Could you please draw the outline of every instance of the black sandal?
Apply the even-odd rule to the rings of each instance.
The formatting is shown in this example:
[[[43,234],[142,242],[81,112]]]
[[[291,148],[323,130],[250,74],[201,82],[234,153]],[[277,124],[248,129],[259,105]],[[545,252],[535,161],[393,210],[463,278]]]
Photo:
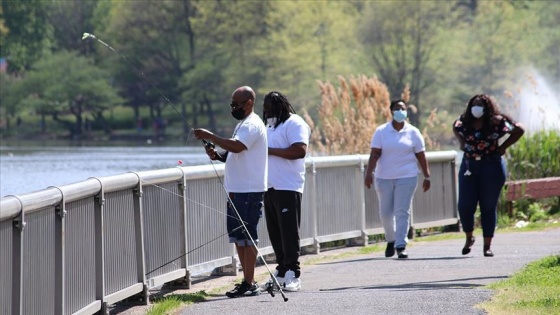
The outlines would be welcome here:
[[[473,236],[469,238],[466,241],[465,245],[462,250],[462,255],[466,255],[470,253],[472,247],[475,242],[475,237]]]
[[[483,249],[483,253],[485,257],[493,257],[494,255],[491,249],[490,250],[490,245],[484,245]]]

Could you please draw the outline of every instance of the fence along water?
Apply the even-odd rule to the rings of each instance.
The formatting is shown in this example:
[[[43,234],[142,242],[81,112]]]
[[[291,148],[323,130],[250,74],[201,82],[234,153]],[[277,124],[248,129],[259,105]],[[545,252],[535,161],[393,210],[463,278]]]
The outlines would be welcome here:
[[[181,167],[95,178],[68,185],[49,188],[29,194],[4,197],[0,202],[0,314],[91,314],[100,311],[106,315],[108,306],[136,294],[142,294],[148,302],[148,289],[173,280],[184,278],[188,282],[190,277],[219,269],[237,274],[239,267],[233,246],[224,235],[226,198],[221,183],[224,164]],[[306,163],[306,182],[302,213],[301,244],[307,253],[318,253],[322,242],[347,239],[365,245],[369,234],[382,234],[382,226],[379,220],[375,192],[364,188],[363,173],[368,159],[367,155],[307,158]],[[414,199],[411,224],[415,228],[421,228],[457,224],[455,168],[456,151],[427,152],[431,170],[432,187],[427,193],[417,192]],[[261,223],[259,233],[259,247],[262,255],[273,254],[265,224]]]

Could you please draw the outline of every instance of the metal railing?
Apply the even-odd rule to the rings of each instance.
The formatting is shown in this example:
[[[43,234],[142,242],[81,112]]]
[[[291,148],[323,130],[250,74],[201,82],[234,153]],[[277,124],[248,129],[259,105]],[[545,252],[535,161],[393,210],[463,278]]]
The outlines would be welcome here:
[[[221,268],[237,274],[238,264],[234,248],[225,236],[226,198],[222,182],[224,164],[216,164],[149,171],[89,179],[76,183],[16,196],[7,196],[0,200],[0,314],[80,314],[107,313],[107,306],[139,293],[148,301],[148,290],[170,281],[202,274]],[[378,215],[376,192],[364,188],[363,174],[368,158],[365,154],[364,155],[306,158],[306,181],[302,207],[301,242],[307,253],[318,253],[322,242],[350,239],[365,245],[369,235],[384,233]],[[457,224],[455,164],[456,151],[427,152],[433,187],[425,193],[418,189],[414,198],[411,223],[414,229]],[[273,253],[265,223],[259,225],[259,248],[262,255]]]

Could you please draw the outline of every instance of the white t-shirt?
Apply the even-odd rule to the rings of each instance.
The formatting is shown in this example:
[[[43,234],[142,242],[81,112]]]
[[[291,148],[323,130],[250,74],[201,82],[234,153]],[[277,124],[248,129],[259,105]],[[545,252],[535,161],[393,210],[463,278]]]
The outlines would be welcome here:
[[[404,127],[399,132],[393,127],[391,121],[378,127],[373,135],[371,143],[371,148],[377,148],[382,150],[381,155],[377,163],[375,173],[375,178],[386,179],[392,179],[413,177],[418,176],[419,170],[415,153],[419,153],[425,151],[425,143],[423,137],[418,129],[405,121]]]
[[[268,188],[273,188],[277,190],[284,190],[295,191],[303,193],[305,174],[305,158],[293,160],[287,159],[272,155],[269,155]],[[290,117],[276,128],[272,125],[267,125],[268,146],[271,148],[287,148],[295,143],[303,143],[308,145],[310,134],[310,128],[304,120],[298,115],[292,113]]]
[[[257,192],[265,192],[267,189],[268,156],[267,133],[263,122],[260,117],[253,112],[243,120],[239,122],[235,129],[232,138],[242,142],[248,149],[238,153],[229,152],[227,157],[225,166],[224,185],[227,192],[236,192],[240,193]]]

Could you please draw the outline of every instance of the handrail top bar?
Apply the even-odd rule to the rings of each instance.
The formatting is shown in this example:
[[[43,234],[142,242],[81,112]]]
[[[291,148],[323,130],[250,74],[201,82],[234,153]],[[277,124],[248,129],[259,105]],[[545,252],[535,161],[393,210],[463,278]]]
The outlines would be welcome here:
[[[0,208],[0,222],[7,220],[12,219],[19,215],[20,211],[21,211],[22,205],[17,196],[9,195],[1,199]]]
[[[16,196],[10,195],[0,198],[0,222],[13,218],[18,215],[22,209],[25,213],[32,212],[50,206],[55,206],[61,203],[63,197],[67,203],[89,196],[94,196],[100,193],[102,188],[104,193],[133,188],[141,184],[146,185],[177,181],[184,176],[186,180],[207,179],[215,178],[216,174],[223,177],[225,164],[213,162],[213,164],[190,166],[179,166],[175,168],[124,173],[124,174],[102,177],[91,177],[84,181],[61,186],[52,186],[42,190]],[[363,154],[352,155],[330,156],[306,157],[306,167],[322,168],[344,166],[358,166],[367,163],[369,155]],[[427,161],[431,162],[454,161],[457,156],[457,151],[442,151],[426,152]]]

